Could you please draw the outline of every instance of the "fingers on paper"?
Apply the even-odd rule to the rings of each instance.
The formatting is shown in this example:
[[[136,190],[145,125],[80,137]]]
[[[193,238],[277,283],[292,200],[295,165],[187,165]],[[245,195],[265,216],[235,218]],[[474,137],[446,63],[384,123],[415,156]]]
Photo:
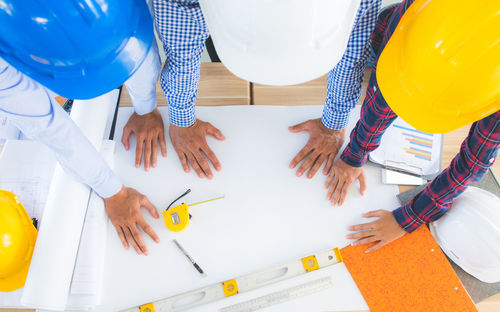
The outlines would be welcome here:
[[[152,148],[152,140],[147,139],[145,140],[144,141],[144,169],[147,171],[149,171],[151,158]]]
[[[138,254],[143,254],[147,255],[148,253],[147,248],[142,238],[142,236],[137,227],[135,224],[130,224],[125,231],[127,234],[127,229],[129,234],[127,237],[128,240],[132,245]]]
[[[317,172],[326,159],[327,158],[325,154],[324,155],[323,153],[318,156],[308,172],[307,176],[308,178],[312,178]]]
[[[334,160],[335,160],[335,155],[333,154],[329,154],[327,158],[327,160],[324,167],[323,172],[324,175],[328,175],[330,172],[332,168]]]
[[[139,168],[142,162],[143,147],[144,143],[144,139],[143,138],[138,136],[136,140],[135,163],[136,168]]]
[[[162,132],[161,130],[159,137],[160,146],[161,150],[162,156],[165,157],[167,156],[166,141],[165,135],[163,130]]]
[[[219,160],[216,155],[213,151],[208,145],[209,144],[204,144],[201,150],[201,151],[212,164],[214,168],[216,171],[220,171],[221,169],[221,165]]]
[[[125,126],[123,130],[123,132],[121,141],[127,151],[128,151],[130,146],[129,143],[129,139],[132,132],[132,131],[129,127]]]
[[[208,162],[204,156],[200,151],[197,151],[193,153],[193,155],[199,166],[203,172],[203,173],[208,179],[212,179],[213,177],[213,175],[210,166]]]
[[[201,167],[195,157],[193,153],[188,151],[187,153],[186,151],[186,156],[189,163],[195,171],[200,178],[206,177],[205,176]]]
[[[290,163],[289,167],[292,169],[294,168],[304,159],[311,153],[312,149],[312,147],[308,144],[306,144],[297,154],[292,160]],[[297,171],[297,176],[299,176],[302,174],[299,175],[299,171]]]
[[[377,221],[373,221],[375,222],[372,222],[361,224],[349,226],[348,229],[350,231],[361,231],[372,230],[376,230],[378,229],[378,225]],[[351,234],[349,235],[352,235],[357,234],[355,233]]]
[[[363,217],[367,218],[378,217],[382,217],[386,211],[386,210],[379,209],[379,210],[370,211],[363,214]]]
[[[159,239],[158,235],[154,232],[153,228],[143,219],[142,218],[138,220],[137,224],[141,227],[143,231],[147,234],[157,243],[159,243]]]
[[[318,152],[314,151],[312,151],[307,157],[298,169],[297,172],[297,176],[302,176],[305,171],[313,166],[314,162],[317,160],[320,155]]]
[[[155,138],[151,141],[152,147],[151,161],[151,165],[154,169],[156,167],[157,163],[158,144],[158,139],[156,138]]]
[[[125,249],[129,250],[129,245],[125,236],[125,234],[122,227],[118,225],[113,224],[120,240]]]

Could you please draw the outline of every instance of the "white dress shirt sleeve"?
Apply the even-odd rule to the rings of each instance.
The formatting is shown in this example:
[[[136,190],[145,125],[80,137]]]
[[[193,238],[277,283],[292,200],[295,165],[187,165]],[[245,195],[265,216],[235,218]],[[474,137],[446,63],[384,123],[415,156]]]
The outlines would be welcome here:
[[[5,115],[27,136],[48,146],[55,154],[59,162],[65,171],[81,182],[88,185],[98,193],[101,197],[106,198],[116,194],[122,188],[122,183],[78,127],[54,99],[49,90],[17,70],[0,58],[0,113]]]
[[[161,63],[156,42],[154,39],[151,49],[143,62],[136,72],[124,83],[130,96],[134,109],[137,114],[142,115],[152,112],[157,107],[156,84],[160,73]]]

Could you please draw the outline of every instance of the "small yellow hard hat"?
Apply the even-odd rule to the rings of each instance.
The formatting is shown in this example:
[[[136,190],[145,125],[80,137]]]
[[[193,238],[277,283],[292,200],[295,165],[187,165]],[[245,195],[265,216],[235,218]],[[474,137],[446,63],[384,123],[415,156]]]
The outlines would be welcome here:
[[[19,201],[16,195],[7,191],[0,190],[0,291],[7,292],[15,290],[23,287],[26,279],[37,235],[37,231],[25,209]]]
[[[500,0],[477,0],[472,7],[468,2],[452,0],[416,0],[406,11],[378,60],[376,75],[381,93],[393,111],[404,120],[416,128],[429,133],[441,133],[448,132],[486,117],[500,109]]]

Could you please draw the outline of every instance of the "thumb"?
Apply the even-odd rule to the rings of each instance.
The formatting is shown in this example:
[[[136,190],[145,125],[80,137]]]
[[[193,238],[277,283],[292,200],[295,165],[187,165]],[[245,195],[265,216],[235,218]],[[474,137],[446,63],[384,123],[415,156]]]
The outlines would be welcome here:
[[[159,215],[156,208],[150,201],[146,196],[144,196],[142,201],[141,205],[147,209],[151,215],[155,218],[159,218]]]
[[[209,123],[207,126],[207,133],[212,136],[218,140],[223,140],[227,139],[225,137],[220,130],[215,127]]]
[[[382,217],[386,210],[382,210],[380,209],[378,210],[370,211],[363,214],[362,216],[366,218],[381,217]]]
[[[309,130],[308,129],[308,125],[309,121],[305,121],[305,122],[300,123],[293,126],[291,126],[288,128],[290,132],[295,133],[305,131]]]
[[[129,139],[132,132],[132,130],[130,128],[126,127],[124,127],[121,141],[124,146],[126,150],[129,150]]]

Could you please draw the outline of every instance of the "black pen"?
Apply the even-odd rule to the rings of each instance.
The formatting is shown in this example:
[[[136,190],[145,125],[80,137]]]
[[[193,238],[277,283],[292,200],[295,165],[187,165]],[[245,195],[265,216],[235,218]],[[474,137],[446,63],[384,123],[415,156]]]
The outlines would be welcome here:
[[[199,265],[197,264],[178,242],[174,239],[173,241],[174,243],[179,249],[188,259],[193,265],[198,272],[203,276],[201,277],[205,277],[206,275]]]

